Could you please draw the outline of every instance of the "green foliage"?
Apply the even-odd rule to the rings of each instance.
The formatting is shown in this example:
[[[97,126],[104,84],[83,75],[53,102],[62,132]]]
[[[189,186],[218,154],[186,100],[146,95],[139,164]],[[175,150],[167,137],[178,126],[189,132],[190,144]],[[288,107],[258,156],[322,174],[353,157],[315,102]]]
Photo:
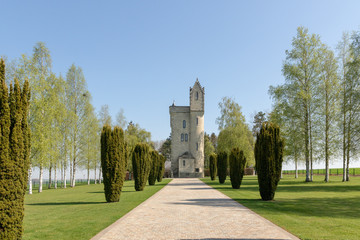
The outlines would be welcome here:
[[[160,160],[160,156],[157,151],[153,150],[151,153],[152,164],[148,179],[149,183],[149,185],[155,185],[156,180],[158,176],[159,166]]]
[[[151,140],[151,133],[142,128],[141,128],[139,124],[135,124],[131,121],[128,125],[126,130],[125,131],[125,138],[129,152],[127,169],[131,172],[132,170],[133,172],[132,161],[132,154],[137,143],[145,143],[150,144]]]
[[[258,133],[255,145],[255,151],[256,169],[258,176],[259,189],[262,200],[273,200],[278,183],[280,179],[281,175],[283,156],[284,141],[280,136],[280,131],[279,127],[271,123],[263,123],[260,133]]]
[[[135,190],[138,191],[142,191],[145,187],[150,171],[151,170],[152,162],[149,145],[145,143],[137,143],[132,154],[132,161],[133,171],[135,183]]]
[[[164,141],[159,150],[159,151],[166,159],[170,159],[171,151],[171,136],[169,137]]]
[[[219,183],[223,184],[225,182],[227,174],[228,162],[228,156],[227,152],[223,151],[224,152],[219,152],[217,156],[217,170],[219,179]]]
[[[211,141],[210,140],[210,136],[206,133],[205,132],[204,139],[204,168],[207,169],[209,168],[209,158],[211,154],[215,152],[215,148]]]
[[[210,174],[211,180],[215,180],[216,179],[217,171],[217,157],[216,153],[212,153],[209,158],[210,164]]]
[[[101,137],[101,162],[103,174],[104,183],[105,197],[107,202],[118,202],[120,198],[121,191],[125,177],[125,167],[126,161],[125,156],[124,135],[123,130],[119,127],[114,127],[113,131],[111,131],[111,127],[109,125],[105,125],[102,132]]]
[[[164,175],[165,169],[165,163],[166,159],[164,155],[160,154],[159,157],[160,155],[159,161],[158,168],[159,166],[158,171],[157,181],[159,182],[163,182],[162,181]]]
[[[28,84],[26,81],[23,90],[21,91],[20,85],[17,79],[15,79],[15,84],[10,86],[10,91],[9,93],[5,81],[5,65],[3,59],[0,59],[0,150],[0,239],[21,239],[23,232],[22,222],[24,215],[24,197],[26,189],[29,149],[28,145],[30,134],[27,127],[27,119],[22,116],[28,114],[28,99],[29,93]]]
[[[230,178],[233,190],[234,189],[239,189],[241,185],[242,179],[243,179],[246,161],[243,151],[242,150],[241,152],[239,148],[233,148],[231,152],[229,157],[230,173]]]
[[[217,141],[217,152],[226,151],[228,154],[234,146],[236,146],[243,150],[246,158],[248,166],[254,165],[254,138],[249,128],[241,111],[241,107],[231,98],[226,97],[219,103],[219,107],[221,112],[221,116],[217,118],[217,124],[218,122],[220,132]]]

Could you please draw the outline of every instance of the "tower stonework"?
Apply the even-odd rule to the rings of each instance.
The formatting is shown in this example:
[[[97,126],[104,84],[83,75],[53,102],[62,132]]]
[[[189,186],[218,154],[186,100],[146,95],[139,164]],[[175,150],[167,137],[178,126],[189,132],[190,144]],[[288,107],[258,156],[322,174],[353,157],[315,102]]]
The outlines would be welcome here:
[[[171,166],[172,172],[174,177],[204,177],[204,96],[205,94],[204,89],[200,84],[198,80],[196,80],[195,84],[190,90],[190,106],[177,106],[173,105],[169,107],[171,131]]]

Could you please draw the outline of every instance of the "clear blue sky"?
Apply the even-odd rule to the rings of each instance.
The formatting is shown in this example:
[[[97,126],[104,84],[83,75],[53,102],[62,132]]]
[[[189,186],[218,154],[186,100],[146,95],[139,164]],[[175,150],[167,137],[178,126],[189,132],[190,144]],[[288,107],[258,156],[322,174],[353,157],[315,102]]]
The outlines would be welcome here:
[[[281,73],[282,63],[285,57],[285,50],[290,48],[298,26],[306,26],[310,32],[319,34],[323,42],[333,48],[340,39],[343,31],[359,30],[360,18],[360,1],[354,1],[168,1],[4,1],[0,0],[0,55],[5,55],[10,59],[18,58],[23,52],[31,56],[33,47],[37,41],[44,41],[50,50],[53,61],[53,72],[65,74],[72,63],[82,67],[93,99],[93,103],[97,110],[104,104],[108,104],[114,119],[117,112],[123,107],[126,117],[152,133],[153,140],[162,140],[169,136],[170,130],[168,106],[175,100],[176,105],[189,105],[189,89],[198,77],[205,89],[205,132],[218,132],[215,120],[219,115],[218,102],[225,96],[233,97],[242,107],[243,112],[249,123],[255,111],[270,111],[271,101],[267,93],[269,86],[283,83],[284,79]]]

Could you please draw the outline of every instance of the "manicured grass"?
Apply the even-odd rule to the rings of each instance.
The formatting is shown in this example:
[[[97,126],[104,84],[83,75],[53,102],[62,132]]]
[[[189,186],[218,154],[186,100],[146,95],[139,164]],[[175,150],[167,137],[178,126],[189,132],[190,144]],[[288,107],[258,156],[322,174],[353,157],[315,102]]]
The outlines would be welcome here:
[[[163,179],[162,183],[157,183],[153,186],[147,185],[143,191],[137,193],[134,189],[134,181],[125,181],[119,203],[106,203],[103,188],[103,184],[77,186],[74,188],[44,190],[42,194],[35,193],[32,195],[26,195],[25,200],[24,239],[67,239],[65,240],[74,239],[78,240],[83,239],[89,239],[127,213],[158,191],[168,183],[171,179]]]
[[[332,168],[328,170],[331,175],[342,175],[343,171],[343,169],[341,168]],[[349,171],[350,177],[356,175],[360,175],[360,168],[349,168]],[[313,169],[313,173],[316,174],[325,174],[325,169]],[[295,170],[284,170],[283,173],[288,174],[295,174]],[[306,174],[306,170],[305,170],[301,169],[303,170],[298,170],[298,174]]]
[[[274,201],[262,201],[258,189],[257,176],[245,176],[239,190],[232,189],[229,179],[223,184],[219,184],[218,180],[212,182],[209,177],[201,180],[218,190],[276,224],[302,239],[359,239],[360,233],[360,177],[353,177],[350,182],[341,183],[342,177],[334,176],[330,177],[331,182],[327,183],[323,182],[324,176],[314,176],[314,182],[310,183],[305,183],[304,178],[294,179],[294,176],[286,176],[281,180],[276,192]]]

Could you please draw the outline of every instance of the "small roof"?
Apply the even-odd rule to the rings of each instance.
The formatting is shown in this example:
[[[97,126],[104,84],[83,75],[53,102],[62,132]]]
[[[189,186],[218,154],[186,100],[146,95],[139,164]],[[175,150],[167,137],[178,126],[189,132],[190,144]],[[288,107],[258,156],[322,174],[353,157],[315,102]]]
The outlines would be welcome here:
[[[194,159],[194,157],[190,154],[192,153],[186,152],[184,153],[180,156],[178,157],[181,158],[190,159]]]

